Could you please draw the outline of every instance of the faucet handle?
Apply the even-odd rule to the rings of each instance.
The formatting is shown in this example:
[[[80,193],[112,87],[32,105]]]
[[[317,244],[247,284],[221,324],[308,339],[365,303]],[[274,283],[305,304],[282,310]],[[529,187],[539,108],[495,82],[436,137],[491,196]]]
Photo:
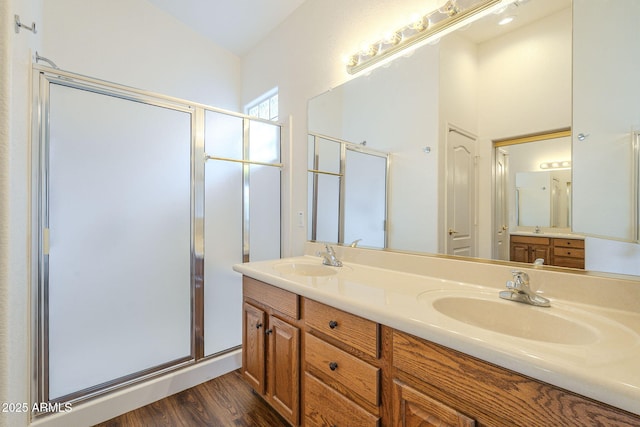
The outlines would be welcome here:
[[[507,281],[506,286],[508,289],[512,289],[520,291],[524,288],[529,288],[529,278],[528,274],[522,271],[514,270],[511,272],[513,276],[513,281]]]
[[[515,281],[520,281],[527,284],[529,283],[529,277],[527,273],[523,271],[518,270],[514,270],[511,272]]]
[[[357,239],[353,241],[350,245],[350,247],[354,248],[357,247],[358,243],[363,239]]]

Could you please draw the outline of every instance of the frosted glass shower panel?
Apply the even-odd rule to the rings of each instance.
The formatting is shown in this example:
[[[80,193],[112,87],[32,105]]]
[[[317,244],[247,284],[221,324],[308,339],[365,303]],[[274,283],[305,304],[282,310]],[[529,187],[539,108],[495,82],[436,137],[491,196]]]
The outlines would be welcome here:
[[[316,137],[316,154],[317,156],[315,169],[325,172],[334,173],[340,173],[341,157],[341,144],[336,142]]]
[[[48,209],[45,213],[50,231],[48,282],[48,358],[49,398],[54,399],[191,357],[191,174],[191,115],[186,112],[60,85],[50,84],[50,137],[47,144]]]
[[[360,152],[346,149],[345,176],[345,207],[344,212],[345,218],[344,243],[350,243],[360,238],[359,244],[364,246],[381,248],[385,247],[386,191],[386,178],[387,162],[385,157]]]
[[[234,116],[209,110],[205,110],[205,152],[210,156],[226,158],[239,159],[243,159],[243,118]]]
[[[249,160],[253,162],[276,163],[280,163],[280,152],[281,130],[279,125],[261,122],[253,120],[249,120]]]
[[[240,276],[231,269],[231,265],[242,262],[242,208],[243,166],[239,163],[216,160],[208,160],[205,166],[205,209],[204,232],[205,251],[204,294],[204,332],[205,356],[218,353],[241,344],[242,281]]]
[[[340,199],[340,177],[332,175],[316,174],[317,178],[317,194],[315,194],[316,224],[316,240],[326,242],[339,242],[338,236],[340,211],[339,201]]]
[[[280,230],[281,218],[280,185],[281,173],[279,167],[268,166],[250,165],[249,180],[250,184],[249,193],[249,261],[256,261],[280,258]]]

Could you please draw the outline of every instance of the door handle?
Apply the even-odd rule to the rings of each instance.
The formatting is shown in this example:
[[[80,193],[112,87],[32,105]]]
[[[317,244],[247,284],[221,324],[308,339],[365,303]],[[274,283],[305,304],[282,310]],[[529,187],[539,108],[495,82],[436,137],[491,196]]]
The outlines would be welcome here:
[[[458,234],[458,232],[450,228],[449,227],[448,233],[449,235],[453,235]]]

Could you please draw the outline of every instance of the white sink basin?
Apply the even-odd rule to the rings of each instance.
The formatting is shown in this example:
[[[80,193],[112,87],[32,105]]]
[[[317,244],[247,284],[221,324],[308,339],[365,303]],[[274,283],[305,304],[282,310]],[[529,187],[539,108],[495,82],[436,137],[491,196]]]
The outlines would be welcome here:
[[[619,347],[623,345],[632,348],[640,344],[640,336],[623,324],[603,316],[562,301],[552,301],[551,307],[537,307],[517,302],[500,299],[496,290],[465,288],[463,289],[442,289],[423,292],[417,295],[417,301],[428,309],[434,322],[445,325],[446,329],[470,336],[478,337],[486,333],[497,333],[512,337],[550,345],[581,346],[594,350],[589,357],[596,357],[595,349]]]
[[[507,301],[503,303],[496,294],[495,301],[482,298],[476,298],[465,296],[452,296],[439,298],[432,302],[433,308],[439,312],[458,321],[481,328],[504,334],[532,340],[553,343],[573,345],[586,345],[594,343],[599,339],[595,329],[580,321],[568,318],[553,307],[548,308],[534,307],[519,303]]]
[[[295,262],[293,263],[286,263],[276,264],[273,268],[282,274],[289,275],[307,276],[311,277],[330,276],[337,274],[337,269],[342,267],[332,267],[321,264],[315,264],[299,262]]]

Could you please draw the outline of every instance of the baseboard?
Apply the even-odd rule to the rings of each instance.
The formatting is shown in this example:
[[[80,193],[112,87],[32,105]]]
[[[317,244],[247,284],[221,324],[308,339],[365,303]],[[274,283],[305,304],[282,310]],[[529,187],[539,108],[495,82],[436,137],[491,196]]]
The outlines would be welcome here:
[[[237,350],[218,357],[199,363],[171,373],[83,403],[73,406],[70,411],[53,414],[32,420],[30,426],[37,427],[66,427],[70,426],[83,427],[89,427],[192,387],[237,369],[241,366],[241,350]]]

